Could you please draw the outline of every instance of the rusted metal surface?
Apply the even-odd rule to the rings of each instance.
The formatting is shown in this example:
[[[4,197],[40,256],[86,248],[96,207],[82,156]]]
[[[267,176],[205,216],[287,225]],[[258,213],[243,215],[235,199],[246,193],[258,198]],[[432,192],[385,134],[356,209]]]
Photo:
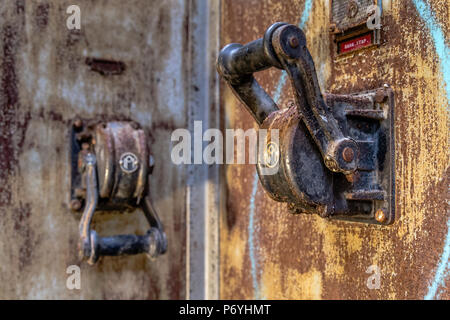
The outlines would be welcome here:
[[[186,167],[172,165],[167,159],[170,155],[170,134],[174,129],[188,127],[185,100],[187,89],[187,61],[183,56],[188,40],[186,27],[189,9],[185,1],[92,1],[82,0],[75,2],[81,8],[81,30],[68,30],[66,26],[68,1],[50,0],[28,1],[2,1],[0,9],[0,256],[0,298],[148,299],[167,298],[177,299],[185,297],[186,260],[185,256],[186,240],[185,224],[186,206]],[[80,215],[70,211],[70,128],[75,117],[84,119],[137,121],[146,129],[155,161],[155,166],[150,183],[154,207],[165,214],[162,218],[169,241],[168,253],[152,262],[144,255],[121,257],[105,257],[93,267],[80,263],[77,257],[78,225]],[[144,234],[147,230],[146,220],[141,211],[130,213],[112,212],[94,215],[93,225],[99,234],[108,235],[121,233]],[[69,290],[66,286],[67,277],[66,268],[71,265],[81,265],[81,290]]]
[[[308,47],[317,67],[319,85],[323,91],[339,95],[379,88],[388,82],[395,93],[395,153],[396,205],[397,221],[391,226],[360,225],[337,221],[329,221],[313,215],[290,215],[286,205],[271,200],[260,185],[254,167],[250,165],[229,165],[226,170],[227,186],[227,200],[221,223],[221,298],[240,298],[389,299],[437,298],[449,299],[448,278],[443,272],[448,264],[447,245],[449,212],[447,203],[449,178],[448,143],[448,104],[438,48],[423,18],[412,1],[383,1],[382,38],[384,46],[367,48],[342,56],[337,56],[335,45],[329,32],[330,1],[270,1],[224,0],[222,4],[222,46],[231,43],[247,43],[258,38],[274,22],[283,21],[301,26],[305,32]],[[288,82],[279,70],[269,69],[255,76],[262,88],[272,95],[279,106],[284,107],[293,99]],[[228,127],[247,129],[257,125],[223,82],[222,89],[222,104]],[[441,29],[449,31],[448,4],[441,0],[428,0],[425,5],[433,11]],[[370,266],[378,266],[380,273],[380,289],[370,289],[367,282],[372,273]]]

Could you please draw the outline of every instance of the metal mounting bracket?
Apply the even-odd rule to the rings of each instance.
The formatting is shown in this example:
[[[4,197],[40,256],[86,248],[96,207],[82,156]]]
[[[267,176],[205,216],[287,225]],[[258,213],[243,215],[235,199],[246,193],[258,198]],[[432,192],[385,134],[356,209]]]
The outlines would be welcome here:
[[[70,208],[75,211],[83,211],[79,226],[80,239],[79,244],[80,257],[87,260],[91,264],[95,264],[101,256],[131,255],[145,253],[153,257],[165,253],[167,246],[166,236],[161,222],[149,199],[148,178],[153,161],[149,155],[145,133],[137,123],[128,121],[96,122],[84,122],[80,120],[75,120],[71,129],[71,179]],[[145,235],[118,235],[107,237],[100,237],[90,226],[96,210],[110,210],[119,211],[130,210],[141,208],[149,224],[150,228]]]
[[[261,127],[269,131],[267,140],[257,142],[265,145],[257,150],[270,150],[270,155],[259,155],[257,168],[261,183],[270,196],[275,200],[288,203],[290,208],[296,212],[315,213],[324,217],[369,223],[388,224],[394,222],[394,150],[393,117],[394,102],[392,89],[387,85],[380,89],[347,95],[321,94],[313,60],[306,45],[306,38],[302,30],[295,26],[284,23],[275,23],[265,31],[264,37],[244,45],[230,44],[223,48],[219,56],[217,67],[219,72]],[[295,103],[282,111],[254,78],[253,73],[275,66],[286,71],[294,89]],[[276,173],[265,174],[267,166],[264,159],[280,164]],[[272,141],[272,136],[279,137],[279,141]]]

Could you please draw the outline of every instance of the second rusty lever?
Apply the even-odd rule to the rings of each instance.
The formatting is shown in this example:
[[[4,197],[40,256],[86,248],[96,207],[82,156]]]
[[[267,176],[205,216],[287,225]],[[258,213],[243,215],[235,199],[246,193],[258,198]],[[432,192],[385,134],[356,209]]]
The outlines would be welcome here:
[[[80,256],[92,264],[96,263],[101,256],[109,256],[130,255],[145,253],[152,257],[165,253],[167,246],[166,236],[162,225],[157,214],[150,201],[148,193],[148,179],[150,162],[146,136],[137,123],[126,121],[116,121],[105,123],[95,123],[85,126],[74,126],[72,146],[73,158],[73,167],[72,188],[72,198],[74,203],[84,202],[84,207],[79,226],[79,248]],[[97,209],[110,210],[125,210],[137,208],[141,208],[150,226],[146,234],[142,235],[127,234],[104,237],[99,236],[96,231],[91,228],[91,222]],[[76,209],[81,209],[81,205],[77,205]]]

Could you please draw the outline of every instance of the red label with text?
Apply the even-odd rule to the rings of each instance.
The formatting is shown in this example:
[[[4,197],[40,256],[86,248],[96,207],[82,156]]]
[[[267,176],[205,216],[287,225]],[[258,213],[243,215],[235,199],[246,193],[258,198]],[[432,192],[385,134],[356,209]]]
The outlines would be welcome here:
[[[345,41],[341,42],[340,44],[340,48],[339,53],[343,53],[358,49],[369,45],[373,43],[372,42],[371,34],[367,34],[362,36]]]

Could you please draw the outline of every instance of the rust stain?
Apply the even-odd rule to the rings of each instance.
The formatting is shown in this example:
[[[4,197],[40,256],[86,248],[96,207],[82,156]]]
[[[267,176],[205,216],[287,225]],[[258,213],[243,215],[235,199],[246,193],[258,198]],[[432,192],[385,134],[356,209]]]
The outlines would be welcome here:
[[[188,8],[181,2],[155,2],[151,4],[138,0],[126,2],[115,0],[106,2],[78,1],[82,14],[82,27],[80,31],[67,30],[66,25],[68,1],[44,0],[35,3],[21,0],[7,2],[1,6],[0,36],[0,224],[2,232],[0,236],[0,298],[70,299],[182,299],[185,294],[185,191],[186,177],[185,168],[176,166],[164,160],[170,152],[170,134],[173,128],[187,127],[187,114],[179,109],[184,107],[183,98],[186,82],[183,78],[186,68],[182,54],[186,44],[180,40],[186,38],[184,27]],[[165,214],[162,218],[169,241],[168,253],[156,261],[150,261],[145,256],[105,258],[92,268],[81,264],[82,289],[70,291],[66,287],[68,265],[80,265],[76,252],[79,215],[71,213],[68,207],[69,177],[69,131],[72,121],[76,119],[133,120],[144,126],[151,139],[151,147],[155,160],[155,169],[150,180],[151,197],[156,208]],[[130,213],[111,212],[98,215],[93,223],[102,235],[125,233],[143,234],[148,224],[140,211]],[[84,65],[87,57],[101,57],[107,60],[122,61],[127,70],[118,77],[100,77]]]
[[[50,5],[49,3],[41,3],[43,4],[39,4],[36,8],[36,23],[37,25],[41,30],[45,28],[48,24],[49,15]]]
[[[118,61],[96,58],[86,58],[85,62],[91,69],[91,70],[99,73],[104,76],[113,75],[118,75],[122,74],[125,70],[125,65],[122,61]]]
[[[324,220],[318,217],[303,215],[291,216],[285,206],[270,200],[259,184],[255,198],[254,247],[257,263],[256,281],[261,292],[260,297],[274,298],[377,299],[422,299],[433,276],[441,254],[447,230],[449,167],[448,138],[448,105],[436,54],[413,6],[409,1],[389,1],[384,3],[382,47],[362,50],[339,58],[335,53],[335,48],[328,31],[329,22],[327,2],[313,2],[312,10],[305,28],[308,46],[315,62],[322,91],[343,94],[382,87],[384,83],[390,84],[395,91],[396,183],[396,204],[397,220],[390,228]],[[248,250],[249,214],[251,182],[255,174],[253,166],[232,165],[227,168],[228,205],[224,220],[233,217],[233,225],[222,223],[221,228],[221,260],[227,262],[221,265],[221,298],[251,298],[256,296],[250,272],[251,264]],[[229,0],[222,3],[222,45],[232,42],[245,43],[260,37],[269,25],[277,20],[297,24],[306,1],[277,2],[268,0],[254,2]],[[227,87],[222,85],[222,102],[230,127],[246,129],[254,126],[254,122]],[[278,70],[267,70],[256,75],[265,90],[274,93],[280,74]],[[381,288],[373,291],[366,286],[370,274],[365,271],[372,265],[377,265],[381,272]],[[434,12],[444,31],[450,26],[445,10],[439,9]],[[285,84],[279,106],[285,106],[292,97],[289,84]],[[429,0],[431,8],[441,8],[446,6],[442,0]],[[442,300],[449,297],[448,286],[440,289]],[[291,281],[301,290],[279,283]],[[246,21],[244,27],[239,21]]]
[[[322,274],[320,271],[312,269],[304,273],[300,273],[295,269],[286,269],[279,266],[268,263],[263,270],[262,281],[263,285],[262,292],[262,297],[265,299],[280,299],[284,300],[289,299],[308,299],[317,300],[322,298]]]
[[[39,244],[39,240],[37,236],[35,231],[30,224],[30,220],[32,213],[30,204],[25,204],[19,203],[19,206],[12,211],[12,218],[14,221],[14,232],[19,240],[18,265],[18,271],[23,272],[24,268],[31,267],[31,263],[33,260],[34,251],[34,247]]]

